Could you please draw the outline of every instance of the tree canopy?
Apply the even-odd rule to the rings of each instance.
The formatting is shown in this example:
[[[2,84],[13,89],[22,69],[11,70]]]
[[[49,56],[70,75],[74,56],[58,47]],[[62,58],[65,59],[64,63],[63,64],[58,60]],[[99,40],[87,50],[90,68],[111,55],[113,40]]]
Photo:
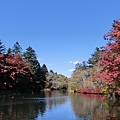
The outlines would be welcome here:
[[[11,88],[15,86],[16,84],[22,80],[27,81],[25,80],[30,80],[31,82],[32,78],[32,74],[33,74],[30,68],[30,64],[28,62],[24,62],[24,61],[21,57],[20,55],[3,54],[0,54],[0,84],[1,88],[3,87],[7,88],[6,89],[11,87]]]
[[[107,83],[105,84],[107,84],[109,88],[114,89],[118,92],[120,92],[120,22],[116,20],[115,20],[113,24],[113,28],[104,36],[105,40],[108,40],[108,42],[107,46],[102,47],[101,49],[106,51],[102,54],[102,59],[103,60],[99,61],[99,65],[102,66],[103,69],[101,71],[99,75],[102,81]]]
[[[20,54],[21,56],[22,52],[22,49],[18,41],[14,44],[14,45],[12,49],[12,54]]]

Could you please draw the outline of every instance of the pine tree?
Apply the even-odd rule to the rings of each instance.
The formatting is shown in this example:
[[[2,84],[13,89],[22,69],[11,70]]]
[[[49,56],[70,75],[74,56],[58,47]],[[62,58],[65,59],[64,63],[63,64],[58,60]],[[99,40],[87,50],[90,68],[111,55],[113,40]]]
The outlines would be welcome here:
[[[3,53],[5,53],[5,46],[3,45],[3,41],[2,43],[0,39],[0,54]]]
[[[36,56],[35,50],[31,49],[33,48],[29,46],[26,50],[27,51],[23,53],[23,59],[28,62],[30,63],[32,71],[35,73],[37,65],[38,65],[37,54]]]
[[[41,68],[46,74],[48,71],[48,70],[45,64],[43,64]]]
[[[12,52],[11,48],[8,48],[7,53],[9,54],[13,53]]]
[[[22,49],[19,43],[17,42],[16,42],[13,47],[12,49],[12,53],[15,54],[20,54],[21,56],[22,52]]]
[[[91,64],[89,65],[94,66],[100,59],[101,61],[101,54],[104,52],[102,51],[97,47],[96,48],[93,54],[91,54],[91,58],[88,59],[88,64]]]

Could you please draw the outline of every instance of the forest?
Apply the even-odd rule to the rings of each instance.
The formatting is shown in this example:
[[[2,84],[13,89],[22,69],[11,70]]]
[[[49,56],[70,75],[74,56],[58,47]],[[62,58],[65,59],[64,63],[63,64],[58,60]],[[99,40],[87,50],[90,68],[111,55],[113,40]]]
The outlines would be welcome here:
[[[68,78],[63,75],[55,73],[53,70],[48,71],[47,66],[43,63],[42,67],[37,59],[37,56],[35,51],[31,46],[27,47],[25,52],[22,52],[22,48],[19,43],[18,41],[14,44],[12,48],[7,49],[4,45],[2,41],[0,41],[0,89],[2,90],[6,90],[27,91],[33,91],[38,92],[45,89],[55,90],[64,89],[72,90],[76,92],[89,93],[107,94],[109,98],[110,96],[115,97],[115,95],[120,95],[120,23],[118,20],[114,20],[113,25],[112,23],[112,28],[108,33],[104,35],[104,40],[108,41],[106,46],[103,46],[99,48],[97,46],[93,54],[91,54],[91,58],[88,59],[88,61],[84,61],[75,65],[75,70],[73,73],[71,78]]]
[[[45,89],[64,89],[64,88],[66,89],[68,84],[67,83],[67,78],[64,76],[60,74],[54,73],[53,70],[48,71],[47,66],[44,64],[43,63],[42,67],[37,59],[37,55],[35,51],[31,46],[27,47],[25,52],[22,52],[22,48],[19,43],[18,41],[14,44],[12,48],[8,48],[7,51],[5,46],[4,46],[2,41],[0,41],[0,89],[3,90],[10,90],[23,92],[24,91],[29,91],[38,92]]]
[[[76,64],[75,69],[75,70],[72,75],[72,76],[69,81],[70,81],[69,85],[69,89],[72,90],[77,91],[75,92],[90,93],[107,94],[108,97],[111,98],[115,98],[116,95],[120,96],[120,23],[118,20],[114,20],[112,27],[112,28],[108,33],[104,35],[104,40],[107,40],[107,45],[99,48],[97,46],[93,54],[91,54],[91,58],[89,58],[87,62],[83,61],[83,63],[80,63]]]

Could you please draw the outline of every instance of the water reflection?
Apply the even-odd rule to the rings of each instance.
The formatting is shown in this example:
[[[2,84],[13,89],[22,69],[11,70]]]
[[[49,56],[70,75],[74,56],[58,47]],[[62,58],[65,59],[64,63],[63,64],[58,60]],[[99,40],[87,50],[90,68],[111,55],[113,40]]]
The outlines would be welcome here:
[[[79,120],[83,119],[82,118],[87,120],[91,119],[89,120],[120,120],[120,103],[119,99],[115,101],[108,101],[102,96],[95,95],[77,94],[70,94],[70,96],[72,107],[75,113],[76,118]]]
[[[21,94],[14,93],[4,94],[0,96],[0,120],[34,120],[34,119],[39,117],[40,116],[42,117],[46,111],[47,108],[52,109],[53,105],[55,107],[56,105],[63,104],[66,100],[65,96],[67,95],[66,93],[56,92],[42,92],[38,94],[33,94],[29,93]],[[63,97],[60,97],[61,96]]]
[[[46,91],[48,92],[42,92],[38,94],[24,93],[25,94],[12,93],[8,93],[4,94],[0,93],[0,120],[120,120],[120,103],[119,99],[113,102],[114,101],[108,101],[103,98],[103,97],[95,95],[75,94],[70,93],[69,96],[67,92],[58,91],[54,91],[50,92]]]

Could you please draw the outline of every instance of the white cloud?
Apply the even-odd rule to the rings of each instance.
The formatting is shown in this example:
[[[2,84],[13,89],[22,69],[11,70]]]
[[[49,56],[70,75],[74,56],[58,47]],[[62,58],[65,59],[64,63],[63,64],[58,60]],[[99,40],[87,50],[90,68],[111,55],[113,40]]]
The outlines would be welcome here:
[[[72,72],[76,69],[71,69],[67,71]]]
[[[73,62],[74,66],[75,65],[79,63],[81,62],[78,61]]]
[[[70,65],[71,63],[73,67],[74,64],[74,66],[79,63],[80,65],[81,63],[82,62],[78,61],[73,60],[75,61],[70,60],[69,63]],[[68,72],[74,72],[76,70],[74,69],[69,69]]]
[[[69,63],[75,65],[82,62],[78,61],[69,61]]]

